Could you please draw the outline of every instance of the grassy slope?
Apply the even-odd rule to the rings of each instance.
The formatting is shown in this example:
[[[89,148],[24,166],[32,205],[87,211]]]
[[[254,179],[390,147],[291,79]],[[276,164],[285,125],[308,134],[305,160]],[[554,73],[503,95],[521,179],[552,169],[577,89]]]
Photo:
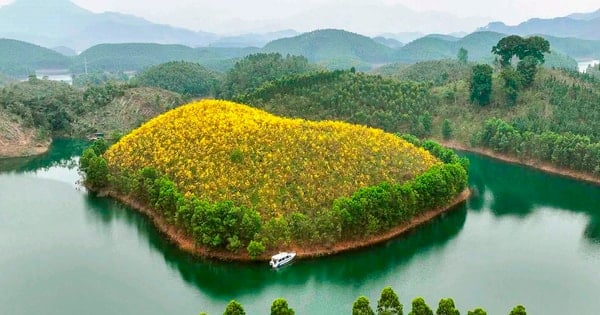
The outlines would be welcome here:
[[[37,129],[25,126],[20,118],[7,112],[0,107],[0,158],[5,157],[12,157],[33,155],[45,152],[50,144],[50,139],[40,135]]]
[[[94,109],[77,118],[73,124],[73,135],[79,137],[94,132],[103,132],[108,135],[113,132],[122,133],[127,133],[152,118],[183,103],[183,98],[179,94],[156,88],[141,87],[129,89],[125,91],[125,95],[117,98],[104,107]]]
[[[427,152],[380,130],[337,122],[314,122],[281,118],[250,107],[228,102],[207,100],[180,107],[150,121],[123,138],[105,154],[113,173],[129,170],[137,171],[142,166],[154,167],[174,181],[183,193],[190,193],[213,202],[231,199],[236,204],[254,208],[267,218],[298,211],[308,213],[329,209],[336,198],[349,196],[360,188],[376,185],[383,181],[400,183],[413,178],[439,162]]]

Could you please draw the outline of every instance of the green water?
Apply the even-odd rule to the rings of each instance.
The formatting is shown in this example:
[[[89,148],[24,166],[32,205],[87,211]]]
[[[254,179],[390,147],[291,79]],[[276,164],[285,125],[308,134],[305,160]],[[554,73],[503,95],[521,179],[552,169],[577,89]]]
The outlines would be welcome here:
[[[271,271],[266,264],[247,265],[229,264],[199,260],[180,252],[164,241],[142,216],[107,199],[90,196],[75,183],[80,178],[73,167],[75,154],[81,150],[81,142],[57,141],[50,154],[39,158],[0,161],[0,314],[197,314],[202,311],[220,315],[230,299],[242,302],[248,314],[268,314],[271,301],[278,297],[285,297],[298,314],[350,314],[351,305],[358,295],[365,294],[375,305],[381,288],[390,285],[398,293],[407,314],[413,297],[424,296],[430,306],[436,306],[441,297],[453,297],[462,313],[481,305],[491,314],[507,314],[514,305],[523,303],[531,314],[599,314],[600,305],[600,187],[590,185],[471,155],[471,183],[476,193],[467,204],[400,239],[369,249],[316,260],[299,261],[280,271]]]

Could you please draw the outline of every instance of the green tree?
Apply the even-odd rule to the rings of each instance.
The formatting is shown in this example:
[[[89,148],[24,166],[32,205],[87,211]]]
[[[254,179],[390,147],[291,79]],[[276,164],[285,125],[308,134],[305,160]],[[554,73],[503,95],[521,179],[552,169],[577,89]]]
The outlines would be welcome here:
[[[450,120],[446,119],[445,118],[442,124],[442,133],[443,139],[447,140],[451,138],[452,138],[452,134],[453,132]]]
[[[468,61],[468,50],[462,47],[461,47],[458,52],[457,57],[458,61],[462,64],[466,64]]]
[[[411,311],[408,315],[433,315],[433,312],[430,307],[426,304],[424,299],[421,297],[416,297],[412,302],[412,307]]]
[[[523,87],[527,87],[531,86],[535,78],[536,72],[537,74],[538,63],[535,57],[531,56],[527,56],[518,62],[517,67],[517,71],[520,77],[521,84]]]
[[[255,259],[265,252],[266,249],[263,243],[259,241],[252,240],[247,247],[247,249],[249,256],[253,259]]]
[[[513,308],[509,314],[510,315],[527,315],[525,307],[522,305],[517,305],[517,306]]]
[[[293,315],[295,314],[294,310],[288,307],[288,304],[286,300],[282,298],[278,298],[273,301],[273,302],[271,306],[271,315]]]
[[[442,298],[439,303],[438,308],[436,312],[436,315],[460,315],[460,313],[456,308],[453,299],[449,298]]]
[[[181,61],[173,61],[151,67],[143,71],[135,77],[134,82],[142,86],[158,87],[181,94],[194,97],[211,95],[215,94],[218,82],[217,74],[197,63]]]
[[[493,70],[491,66],[484,64],[480,64],[473,67],[471,79],[470,84],[470,100],[480,105],[486,105],[490,103],[490,101],[492,90],[492,76]]]
[[[519,50],[519,54],[516,55],[522,60],[529,56],[534,58],[538,63],[542,64],[545,62],[544,53],[550,53],[550,46],[549,42],[545,39],[539,36],[532,36],[524,40],[524,48]]]
[[[518,97],[521,79],[518,73],[511,67],[506,67],[501,70],[500,77],[504,82],[503,86],[503,90],[505,93],[507,100],[507,104],[510,106],[514,106],[516,103]]]
[[[367,297],[363,296],[359,296],[355,301],[353,304],[352,310],[352,314],[355,315],[373,315],[375,314],[370,305],[370,303]]]
[[[513,56],[518,55],[522,55],[521,49],[522,51],[524,48],[524,39],[517,35],[510,35],[499,40],[499,41],[492,49],[492,53],[498,55],[500,64],[503,68],[511,65],[511,60]]]
[[[382,290],[380,298],[377,305],[377,315],[403,315],[403,307],[399,300],[398,296],[391,287],[386,287]]]
[[[227,305],[225,311],[222,315],[244,315],[246,314],[241,304],[234,300],[231,300]]]
[[[468,315],[487,315],[487,313],[484,309],[480,308],[477,308],[471,311],[468,311]]]

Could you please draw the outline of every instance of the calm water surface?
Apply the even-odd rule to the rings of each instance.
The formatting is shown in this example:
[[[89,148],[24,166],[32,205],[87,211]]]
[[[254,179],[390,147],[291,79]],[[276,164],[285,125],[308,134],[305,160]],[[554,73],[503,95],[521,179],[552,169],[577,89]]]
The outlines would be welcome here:
[[[350,314],[352,302],[363,293],[375,304],[381,289],[390,284],[398,294],[407,312],[414,297],[423,296],[432,307],[443,297],[453,297],[462,313],[481,305],[491,314],[507,314],[514,305],[523,303],[530,314],[598,314],[600,304],[600,187],[590,185],[471,155],[471,185],[476,194],[466,204],[404,237],[370,249],[317,260],[299,261],[282,270],[272,271],[264,264],[249,265],[229,264],[199,260],[177,250],[162,239],[149,222],[137,213],[110,200],[89,195],[76,184],[79,176],[73,166],[82,144],[74,141],[57,141],[50,154],[37,158],[0,161],[0,314],[197,314],[202,311],[220,315],[230,299],[242,302],[248,314],[268,314],[271,301],[278,297],[285,297],[298,314]]]

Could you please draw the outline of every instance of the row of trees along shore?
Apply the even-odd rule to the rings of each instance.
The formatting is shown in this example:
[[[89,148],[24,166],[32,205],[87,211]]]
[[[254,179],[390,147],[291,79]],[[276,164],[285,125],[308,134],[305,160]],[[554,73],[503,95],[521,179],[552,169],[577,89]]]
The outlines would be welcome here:
[[[556,116],[554,126],[548,126],[539,118],[521,118],[508,122],[500,118],[491,118],[486,120],[482,129],[471,137],[470,142],[472,146],[486,147],[498,152],[522,158],[551,163],[557,166],[600,176],[600,145],[598,131],[594,124],[582,124],[578,122],[581,114],[596,117],[599,97],[589,86],[572,83],[568,85],[550,76],[539,88],[546,89],[551,102],[557,105],[552,114]],[[502,38],[491,51],[498,56],[499,76],[508,106],[514,106],[521,92],[532,87],[539,65],[544,63],[544,54],[549,52],[549,42],[538,36],[525,38],[515,35]],[[493,68],[488,65],[476,65],[473,69],[470,84],[470,95],[471,101],[482,106],[488,105],[491,101]],[[584,75],[572,74],[573,78],[579,78],[592,84],[597,83],[595,79]],[[512,66],[518,60],[516,68]]]
[[[353,302],[351,313],[353,315],[404,315],[403,306],[400,301],[398,296],[391,287],[385,287],[382,291],[375,310],[371,307],[369,299],[364,296],[360,296]],[[406,314],[411,315],[460,315],[460,311],[456,307],[452,298],[442,298],[439,302],[438,307],[435,313],[426,303],[423,297],[416,297],[411,304],[411,311]],[[277,298],[272,302],[270,310],[270,315],[294,315],[295,311],[290,307],[285,299],[281,298]],[[227,305],[223,315],[246,315],[243,305],[233,299]],[[507,315],[527,315],[525,307],[521,305],[517,305]],[[483,309],[479,307],[467,312],[467,315],[485,315],[488,313]],[[202,315],[208,315],[205,313],[199,313]]]
[[[83,152],[80,162],[80,169],[84,175],[86,185],[93,190],[114,189],[149,206],[169,223],[181,229],[199,245],[212,250],[224,250],[237,253],[244,249],[251,258],[257,258],[267,250],[283,244],[330,246],[341,241],[360,239],[383,232],[403,223],[428,210],[445,206],[467,187],[468,160],[457,156],[454,152],[432,141],[421,141],[405,134],[404,139],[426,149],[443,162],[430,168],[415,178],[401,184],[384,182],[372,187],[361,188],[351,196],[336,199],[329,210],[318,211],[312,216],[296,212],[264,221],[255,209],[237,205],[227,200],[211,203],[196,196],[184,196],[173,181],[152,168],[146,167],[127,177],[115,177],[110,174],[108,165],[102,154],[108,147],[102,142],[95,142]]]

